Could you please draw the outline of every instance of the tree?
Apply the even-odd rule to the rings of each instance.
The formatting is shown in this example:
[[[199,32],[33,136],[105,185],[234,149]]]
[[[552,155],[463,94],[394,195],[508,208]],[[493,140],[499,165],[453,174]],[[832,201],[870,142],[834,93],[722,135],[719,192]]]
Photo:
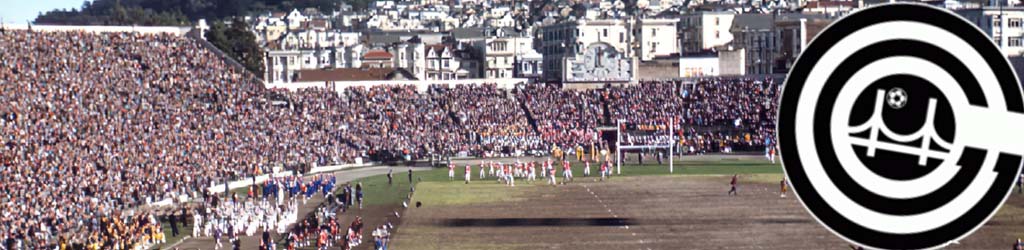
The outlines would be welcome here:
[[[189,21],[194,21],[199,19],[216,20],[223,20],[245,15],[270,11],[290,11],[294,9],[316,8],[323,13],[330,13],[338,9],[340,1],[347,1],[358,9],[364,9],[371,0],[94,0],[83,2],[80,11],[52,10],[41,14],[35,19],[35,24],[64,24],[87,25],[103,24],[112,25],[187,25]]]
[[[216,47],[240,63],[248,70],[257,75],[262,75],[263,71],[263,51],[256,42],[255,34],[247,30],[248,24],[241,19],[235,19],[230,26],[221,21],[214,22],[207,33],[205,38]]]
[[[207,40],[255,74],[262,75],[263,67],[263,53],[256,42],[255,35],[247,30],[247,23],[236,17],[254,14],[260,14],[270,11],[289,11],[296,9],[316,8],[323,13],[331,13],[338,9],[340,1],[346,1],[358,9],[365,9],[372,0],[94,0],[83,2],[80,10],[53,10],[40,14],[33,23],[40,24],[84,25],[129,25],[152,26],[187,26],[199,19],[206,19],[213,24],[206,36]],[[231,25],[225,25],[223,20],[234,19]]]

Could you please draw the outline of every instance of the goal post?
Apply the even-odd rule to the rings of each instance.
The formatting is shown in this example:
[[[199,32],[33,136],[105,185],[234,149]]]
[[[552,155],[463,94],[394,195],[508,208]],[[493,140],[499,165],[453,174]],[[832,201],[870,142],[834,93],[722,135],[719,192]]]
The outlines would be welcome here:
[[[676,138],[674,128],[674,123],[671,119],[668,124],[668,135],[670,140],[666,143],[657,142],[653,144],[631,145],[623,145],[623,120],[616,120],[616,172],[621,175],[622,157],[622,153],[623,149],[629,150],[632,149],[668,149],[667,152],[669,164],[669,172],[674,174],[674,151],[676,142]]]

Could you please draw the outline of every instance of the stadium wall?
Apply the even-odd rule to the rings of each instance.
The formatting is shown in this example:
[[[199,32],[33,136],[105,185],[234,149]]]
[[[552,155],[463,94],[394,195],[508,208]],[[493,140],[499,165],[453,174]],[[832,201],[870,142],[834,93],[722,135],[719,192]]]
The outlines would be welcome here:
[[[719,51],[719,63],[720,63],[718,75],[723,76],[739,76],[746,75],[745,54],[745,49],[737,49],[735,50],[723,51]]]
[[[635,78],[640,81],[653,80],[670,79],[679,77],[680,65],[678,60],[653,60],[639,63],[638,73]]]
[[[213,194],[222,193],[225,191],[225,184],[227,185],[230,190],[250,186],[254,184],[261,184],[273,177],[284,177],[293,176],[293,172],[288,170],[281,170],[275,173],[260,175],[260,176],[244,178],[240,180],[230,181],[226,183],[215,183],[210,186],[206,190]],[[337,171],[350,168],[371,166],[371,164],[363,163],[357,163],[355,164],[348,164],[328,166],[321,166],[315,167],[308,173],[301,173],[304,174],[311,174],[331,172]]]
[[[80,31],[96,33],[125,32],[135,32],[143,34],[157,34],[166,33],[179,36],[183,36],[193,29],[192,27],[184,26],[97,26],[77,26],[55,25],[40,25],[18,24],[0,24],[3,29],[16,30],[49,31],[47,32],[74,31]]]

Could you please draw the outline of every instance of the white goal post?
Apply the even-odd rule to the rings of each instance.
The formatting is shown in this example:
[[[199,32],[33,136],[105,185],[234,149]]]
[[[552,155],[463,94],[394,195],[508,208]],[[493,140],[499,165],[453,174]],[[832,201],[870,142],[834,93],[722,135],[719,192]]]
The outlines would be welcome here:
[[[634,145],[622,146],[623,136],[622,132],[623,132],[622,126],[623,120],[617,120],[616,123],[616,168],[617,174],[621,174],[622,156],[622,149],[654,149],[667,148],[668,150],[669,169],[670,173],[674,173],[674,152],[676,141],[674,131],[674,123],[670,120],[668,124],[669,134],[671,141],[667,144]]]

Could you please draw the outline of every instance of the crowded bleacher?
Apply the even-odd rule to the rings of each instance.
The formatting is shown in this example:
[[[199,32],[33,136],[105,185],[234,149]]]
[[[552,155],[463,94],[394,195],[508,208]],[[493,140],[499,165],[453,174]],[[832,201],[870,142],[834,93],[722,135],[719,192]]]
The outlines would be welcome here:
[[[504,90],[490,84],[449,86],[435,85],[422,93],[412,86],[349,87],[339,91],[313,88],[294,91],[266,89],[247,73],[239,72],[189,38],[167,35],[146,35],[129,33],[39,32],[7,30],[0,34],[0,141],[0,190],[6,196],[0,198],[0,238],[5,246],[39,247],[68,242],[106,249],[129,249],[154,241],[159,222],[147,216],[126,214],[121,211],[166,199],[195,198],[211,185],[270,172],[272,167],[291,169],[365,161],[404,161],[425,159],[433,155],[506,156],[558,147],[567,148],[613,143],[602,140],[600,127],[613,127],[620,120],[635,128],[663,131],[671,120],[678,132],[667,140],[680,142],[680,153],[701,153],[761,150],[773,129],[778,86],[769,79],[708,79],[695,82],[646,82],[627,87],[610,86],[589,90],[564,90],[557,87],[532,84]]]
[[[575,91],[568,90],[564,91],[552,85],[528,85],[519,91],[518,97],[527,107],[527,111],[536,121],[537,129],[545,143],[552,144],[562,147],[570,147],[580,145],[590,145],[598,140],[597,128],[599,124],[606,123],[605,118],[601,92],[597,90]]]

